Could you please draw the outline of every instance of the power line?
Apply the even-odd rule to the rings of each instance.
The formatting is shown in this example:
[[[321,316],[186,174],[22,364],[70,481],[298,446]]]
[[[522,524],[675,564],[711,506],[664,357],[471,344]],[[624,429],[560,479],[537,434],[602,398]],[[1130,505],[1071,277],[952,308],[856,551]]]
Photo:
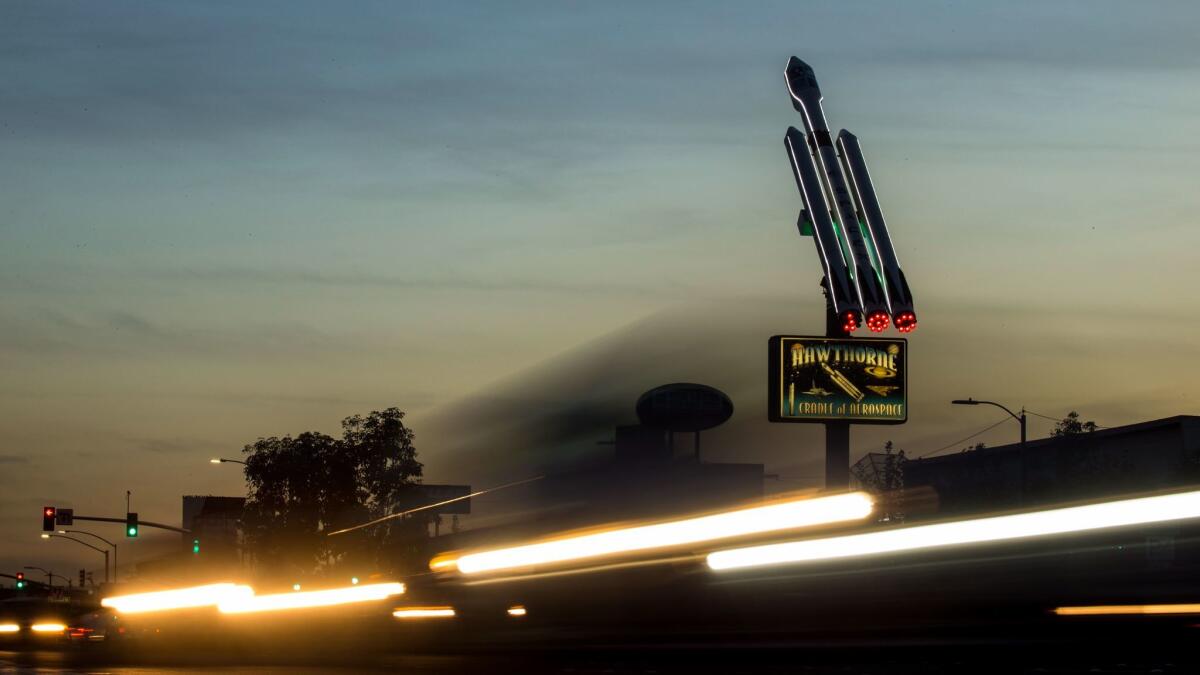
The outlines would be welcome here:
[[[1063,421],[1064,417],[1054,417],[1042,414],[1031,410],[1025,409],[1025,413],[1051,421],[1058,423]],[[1096,424],[1095,427],[1098,429],[1107,429],[1109,427]]]
[[[916,458],[921,459],[925,457],[942,451],[971,439],[992,429],[1009,420],[1011,418],[1007,416],[994,423],[968,436],[931,451],[924,453]]]
[[[464,500],[492,492],[540,480],[546,476],[533,477],[473,492],[466,495],[445,500],[396,513],[389,514],[368,522],[327,533],[327,536],[339,535],[375,525],[413,513]]]

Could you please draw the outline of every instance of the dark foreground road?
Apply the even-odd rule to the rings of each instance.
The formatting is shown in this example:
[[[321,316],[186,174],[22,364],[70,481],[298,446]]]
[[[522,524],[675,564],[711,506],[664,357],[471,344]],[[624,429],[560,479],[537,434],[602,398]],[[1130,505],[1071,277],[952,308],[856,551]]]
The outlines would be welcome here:
[[[619,647],[561,652],[418,655],[381,654],[309,659],[303,662],[233,663],[206,655],[158,655],[151,659],[123,655],[47,650],[0,653],[0,673],[30,674],[139,675],[201,673],[245,673],[251,675],[397,673],[403,675],[479,675],[512,673],[556,675],[714,675],[855,674],[902,675],[968,673],[1027,673],[1045,675],[1072,673],[1198,673],[1196,655],[1159,653],[1129,645],[1123,651],[1097,644],[1098,652],[1085,647],[989,645],[968,647],[939,645],[903,646],[864,645],[853,648],[796,648],[792,647],[627,649]]]

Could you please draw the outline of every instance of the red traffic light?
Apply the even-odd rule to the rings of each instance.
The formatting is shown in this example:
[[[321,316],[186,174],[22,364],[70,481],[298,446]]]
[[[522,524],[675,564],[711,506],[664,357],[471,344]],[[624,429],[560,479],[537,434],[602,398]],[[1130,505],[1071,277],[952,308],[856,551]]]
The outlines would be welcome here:
[[[52,506],[48,506],[43,508],[43,531],[50,532],[55,530],[56,520],[56,508]]]
[[[16,575],[16,580],[20,581],[24,581],[25,576],[23,572],[17,572]]]

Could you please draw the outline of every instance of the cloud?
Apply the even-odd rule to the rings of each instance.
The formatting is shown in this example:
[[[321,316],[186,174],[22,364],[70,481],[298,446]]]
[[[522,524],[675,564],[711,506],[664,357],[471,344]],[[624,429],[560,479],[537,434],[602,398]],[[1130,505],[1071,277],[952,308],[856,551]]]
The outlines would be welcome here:
[[[153,352],[179,352],[206,355],[271,355],[337,351],[347,349],[349,340],[328,334],[299,321],[263,322],[258,325],[224,329],[188,325],[181,322],[154,321],[140,314],[122,310],[69,313],[48,307],[20,310],[0,310],[0,317],[9,329],[0,334],[0,350],[29,354],[51,354],[133,356]]]

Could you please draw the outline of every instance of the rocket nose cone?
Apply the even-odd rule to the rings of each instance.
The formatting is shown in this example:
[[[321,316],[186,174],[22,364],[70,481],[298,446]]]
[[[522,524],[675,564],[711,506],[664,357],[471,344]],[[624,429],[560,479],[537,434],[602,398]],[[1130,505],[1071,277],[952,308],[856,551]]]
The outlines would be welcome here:
[[[807,64],[796,57],[792,56],[789,61],[785,72],[789,88],[795,93],[805,90],[819,90],[813,69]]]

